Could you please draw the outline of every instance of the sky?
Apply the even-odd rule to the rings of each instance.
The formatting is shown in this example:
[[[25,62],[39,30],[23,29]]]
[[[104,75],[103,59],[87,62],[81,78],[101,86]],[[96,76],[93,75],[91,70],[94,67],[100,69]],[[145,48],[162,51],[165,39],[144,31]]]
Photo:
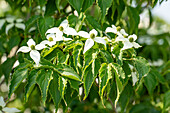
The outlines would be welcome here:
[[[152,11],[152,14],[155,16],[157,16],[164,20],[168,23],[170,24],[170,0],[166,0],[168,1],[164,1],[161,5],[159,4],[158,3]]]

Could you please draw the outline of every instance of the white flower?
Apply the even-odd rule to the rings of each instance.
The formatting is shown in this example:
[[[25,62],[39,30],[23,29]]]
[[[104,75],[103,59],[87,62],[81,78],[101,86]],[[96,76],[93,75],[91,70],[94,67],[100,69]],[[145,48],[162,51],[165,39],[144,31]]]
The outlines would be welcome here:
[[[66,38],[63,36],[63,32],[64,33],[68,35],[77,35],[77,34],[76,30],[70,27],[69,28],[68,21],[66,19],[58,26],[60,27],[54,27],[50,29],[49,28],[45,34],[49,33],[53,33],[54,34],[55,33],[56,34],[56,38],[62,38],[60,37],[64,38],[62,40],[68,41],[66,40],[73,40],[70,38]]]
[[[36,64],[37,65],[39,65],[40,57],[40,53],[36,50],[40,50],[47,47],[43,44],[40,44],[36,45],[33,39],[29,39],[27,43],[28,46],[24,46],[20,47],[18,51],[17,50],[17,54],[19,52],[27,53],[30,52],[30,56],[34,61]]]
[[[6,104],[4,101],[3,97],[1,95],[0,100],[0,105],[2,108],[2,112],[0,109],[0,113],[4,112],[7,113],[14,113],[19,112],[21,111],[16,108],[10,108],[6,107],[5,108]]]
[[[112,25],[112,27],[107,27],[105,31],[106,33],[110,32],[116,34],[117,35],[121,35],[121,33],[119,31],[120,27],[116,27],[115,25]]]
[[[21,29],[25,30],[25,26],[22,22],[24,21],[21,19],[16,19],[12,17],[10,18],[6,18],[6,21],[9,23],[6,27],[6,34],[8,34],[9,29],[10,29],[15,26],[16,27],[20,29]],[[17,23],[14,22],[15,20],[16,22]]]
[[[137,38],[138,37],[134,34],[129,36],[127,37],[129,38],[124,38],[124,37],[120,35],[114,40],[117,41],[121,41],[125,44],[124,45],[122,49],[123,50],[128,49],[133,47],[137,48],[141,47],[138,43],[134,42]]]
[[[49,34],[45,37],[48,39],[43,41],[39,44],[45,44],[43,45],[47,44],[51,47],[56,44],[56,41],[60,41],[64,39],[61,37],[56,38],[56,37],[54,33],[50,33],[52,34]]]
[[[101,37],[96,37],[97,35],[97,31],[94,29],[92,30],[88,33],[84,31],[80,31],[79,30],[78,35],[82,37],[87,38],[87,40],[86,40],[84,49],[83,54],[88,50],[94,45],[94,41],[98,43],[104,44],[106,48],[106,41]]]

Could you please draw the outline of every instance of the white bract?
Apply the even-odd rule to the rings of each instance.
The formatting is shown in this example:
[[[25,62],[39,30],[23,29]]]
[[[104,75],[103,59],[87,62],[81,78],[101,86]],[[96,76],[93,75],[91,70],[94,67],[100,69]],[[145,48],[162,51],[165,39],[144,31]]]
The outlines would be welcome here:
[[[64,40],[64,41],[73,40],[70,38],[65,38],[63,35],[64,33],[68,35],[77,35],[77,34],[76,30],[70,27],[69,28],[68,22],[69,21],[65,19],[59,26],[60,27],[54,27],[50,29],[49,28],[45,34],[49,33],[56,34],[56,38],[60,38],[58,39],[59,41]]]
[[[40,44],[36,45],[33,39],[29,39],[27,43],[28,46],[23,46],[18,49],[17,53],[20,52],[26,53],[30,52],[30,56],[34,61],[36,64],[37,65],[39,65],[40,57],[40,53],[36,50],[42,50],[42,49],[47,47],[43,44]]]
[[[16,19],[12,17],[10,18],[6,18],[6,21],[9,23],[6,27],[6,34],[8,34],[8,32],[11,28],[15,26],[16,27],[20,29],[21,29],[25,30],[25,26],[22,22],[24,21],[21,19]],[[15,21],[17,22],[14,22]]]
[[[6,104],[4,101],[3,97],[1,95],[0,100],[0,106],[2,107],[2,111],[0,109],[0,113],[4,113],[2,112],[8,113],[14,113],[19,112],[21,111],[16,108],[10,108],[6,107],[5,108]]]
[[[116,27],[115,25],[112,25],[112,27],[107,27],[105,31],[106,33],[110,32],[116,34],[117,35],[121,35],[120,30],[119,32],[120,27]]]
[[[105,39],[104,39],[101,37],[96,37],[98,33],[97,32],[95,29],[93,29],[88,33],[84,31],[80,31],[79,30],[78,35],[82,37],[87,38],[87,40],[86,40],[84,49],[83,54],[88,50],[94,45],[94,41],[98,43],[104,44],[106,48],[106,43]]]
[[[125,38],[121,35],[120,35],[114,40],[117,41],[122,41],[124,45],[122,49],[123,50],[128,49],[133,47],[137,48],[141,47],[138,43],[134,42],[137,38],[138,37],[134,34],[129,36],[127,37],[129,38]]]
[[[50,33],[52,34],[49,34],[45,37],[48,39],[43,41],[39,44],[45,44],[43,45],[47,44],[51,47],[56,44],[56,41],[60,41],[64,39],[61,37],[56,38],[56,35],[54,33]]]
[[[0,19],[0,29],[1,29],[5,22],[5,19]]]

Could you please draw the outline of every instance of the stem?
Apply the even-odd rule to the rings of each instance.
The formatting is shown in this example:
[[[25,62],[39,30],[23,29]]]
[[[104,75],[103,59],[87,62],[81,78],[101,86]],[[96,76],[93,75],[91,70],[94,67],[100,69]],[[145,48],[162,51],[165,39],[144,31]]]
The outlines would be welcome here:
[[[115,113],[117,113],[116,108],[113,103],[111,99],[109,98],[111,97],[108,97],[108,101],[111,103],[112,109],[114,112]]]

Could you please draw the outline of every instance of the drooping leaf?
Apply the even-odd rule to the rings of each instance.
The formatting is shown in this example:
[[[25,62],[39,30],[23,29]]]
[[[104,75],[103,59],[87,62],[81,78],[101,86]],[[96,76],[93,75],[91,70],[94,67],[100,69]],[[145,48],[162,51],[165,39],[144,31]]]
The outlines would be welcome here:
[[[95,0],[84,0],[83,6],[82,7],[82,11],[85,12],[86,12],[86,11],[91,5],[92,7],[92,3],[93,4]]]
[[[46,5],[45,16],[49,16],[55,14],[55,12],[57,9],[56,4],[56,0],[48,0]]]
[[[39,15],[35,15],[33,16],[32,16],[26,21],[25,26],[26,24],[25,32],[27,33],[31,27],[35,27],[33,25],[35,24],[40,17]]]
[[[60,64],[55,67],[55,68],[57,71],[59,73],[63,76],[67,77],[74,80],[81,81],[80,76],[69,66],[64,64]]]
[[[55,3],[58,10],[60,13],[60,4],[61,0],[55,0]]]
[[[79,13],[81,12],[79,11],[81,11],[84,0],[67,0],[74,9]]]
[[[42,58],[40,62],[40,63],[42,66],[41,67],[49,69],[52,69],[57,72],[63,76],[74,80],[81,81],[80,76],[73,70],[71,66],[65,64],[61,64],[55,65],[48,61]]]
[[[101,50],[100,53],[105,62],[110,63],[114,62],[113,59],[113,58],[109,52],[107,51],[105,51]]]
[[[125,74],[121,66],[116,63],[112,63],[112,66],[115,71],[116,74],[123,79],[125,79]]]
[[[59,81],[58,85],[59,83],[59,88],[60,94],[64,100],[64,95],[67,84],[67,79],[63,78],[64,77],[59,76]]]
[[[42,7],[47,3],[47,0],[38,0],[39,5]]]
[[[140,81],[142,77],[146,76],[149,72],[150,70],[150,66],[147,60],[141,57],[138,57],[134,58],[128,60],[132,60],[133,64],[133,65],[136,69],[139,76],[138,75],[139,81]]]
[[[36,83],[36,78],[38,75],[38,70],[35,69],[33,70],[29,73],[27,80],[27,83],[25,87],[25,102],[27,102],[30,95]]]
[[[36,77],[36,81],[39,86],[41,93],[42,97],[42,101],[45,106],[46,99],[47,97],[47,93],[50,83],[50,82],[52,79],[52,75],[53,71],[52,70],[48,70],[42,69],[38,74],[37,79]]]
[[[138,27],[139,21],[140,19],[138,10],[132,7],[128,6],[127,9],[127,11],[129,15],[130,27],[130,31],[129,32],[130,34],[133,33],[133,30],[136,34],[138,31]]]
[[[117,94],[115,102],[115,107],[119,99],[121,92],[122,94],[123,89],[123,85],[119,77],[120,76],[118,72],[119,71],[115,71],[115,75],[116,83],[117,90]]]
[[[62,98],[60,94],[59,87],[58,83],[60,83],[58,81],[59,77],[58,73],[54,72],[53,73],[53,79],[50,83],[50,85],[49,90],[54,103],[56,111],[58,110],[58,107],[60,102]]]
[[[10,86],[9,87],[8,99],[10,99],[11,96],[17,88],[21,83],[27,76],[28,72],[28,68],[22,68],[17,70],[16,70],[13,75]]]
[[[8,84],[8,82],[9,76],[12,70],[12,68],[16,60],[13,56],[12,58],[7,58],[7,60],[3,63],[1,69],[2,67],[2,72],[5,76],[5,79]]]
[[[124,110],[127,106],[133,93],[133,89],[131,85],[132,84],[127,84],[122,92],[120,96],[119,102],[121,107],[121,111],[124,112]]]
[[[112,4],[112,1],[114,0],[97,0],[97,3],[101,10],[101,15],[102,13],[101,20],[102,25],[104,22],[105,15],[107,15],[107,13]]]
[[[164,94],[163,107],[163,111],[168,111],[170,108],[170,90],[168,91]]]
[[[112,78],[112,64],[108,64],[108,65],[105,63],[103,63],[100,68],[99,73],[99,94],[102,100],[102,104],[103,102],[103,95],[106,88],[110,79]]]
[[[92,16],[88,15],[86,15],[86,19],[89,24],[95,29],[101,33],[102,29],[101,25],[98,23],[99,22],[95,20]]]
[[[45,18],[41,17],[40,17],[37,22],[38,26],[38,29],[41,35],[42,39],[46,40],[44,39],[47,39],[45,37],[45,33],[48,29],[54,25],[54,19],[51,17],[43,17]]]
[[[152,96],[154,92],[154,90],[156,87],[158,83],[154,75],[150,72],[150,74],[149,72],[145,78],[144,76],[144,83],[150,95]]]
[[[84,93],[85,93],[84,100],[86,99],[90,91],[92,85],[96,77],[97,77],[98,71],[100,68],[100,61],[98,59],[94,59],[92,63],[85,68],[84,71],[83,77],[84,79],[83,78],[84,84],[84,90],[85,88]]]

